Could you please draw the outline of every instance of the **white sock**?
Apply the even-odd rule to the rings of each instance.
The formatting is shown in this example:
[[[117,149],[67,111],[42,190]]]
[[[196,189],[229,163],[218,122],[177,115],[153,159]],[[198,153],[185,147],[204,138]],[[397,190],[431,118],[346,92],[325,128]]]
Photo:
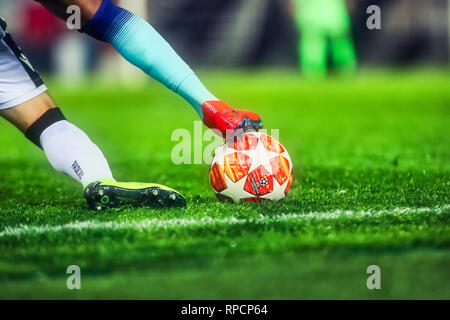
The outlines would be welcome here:
[[[40,141],[43,149],[50,163],[56,170],[69,175],[79,182],[84,186],[96,180],[107,178],[113,178],[112,174],[107,161],[101,151],[89,138],[84,132],[66,120],[62,120],[54,123],[45,129],[40,136]]]

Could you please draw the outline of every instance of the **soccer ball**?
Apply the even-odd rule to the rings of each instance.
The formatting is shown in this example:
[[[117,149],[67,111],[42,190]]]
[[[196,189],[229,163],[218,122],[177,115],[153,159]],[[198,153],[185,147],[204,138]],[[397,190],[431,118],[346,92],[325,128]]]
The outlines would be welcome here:
[[[234,203],[244,202],[275,201],[283,199],[288,193],[293,179],[292,168],[292,162],[286,149],[274,138],[264,133],[254,132],[250,132],[237,137],[232,141],[226,142],[216,149],[210,168],[210,183],[214,192],[221,201],[236,202]]]

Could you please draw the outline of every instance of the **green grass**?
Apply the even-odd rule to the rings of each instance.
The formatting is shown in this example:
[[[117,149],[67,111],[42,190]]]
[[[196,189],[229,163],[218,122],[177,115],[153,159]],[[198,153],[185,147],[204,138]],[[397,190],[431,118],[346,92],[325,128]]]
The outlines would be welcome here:
[[[234,205],[218,203],[209,186],[207,165],[174,165],[170,158],[172,147],[171,134],[177,127],[192,130],[196,114],[178,97],[152,82],[143,87],[123,88],[92,82],[76,88],[67,88],[50,83],[51,91],[68,118],[83,129],[103,150],[118,180],[158,182],[174,187],[186,196],[189,203],[187,210],[133,210],[93,212],[86,209],[80,186],[67,177],[54,173],[42,153],[5,121],[0,121],[0,232],[25,225],[30,227],[49,226],[47,231],[41,232],[36,228],[21,234],[0,235],[0,298],[226,298],[230,299],[375,298],[450,298],[450,95],[448,70],[407,72],[363,73],[353,80],[333,79],[318,83],[307,83],[291,72],[213,72],[202,75],[207,84],[233,105],[255,108],[262,115],[266,128],[280,128],[280,139],[289,151],[294,164],[294,182],[288,198],[281,203]],[[68,228],[57,230],[56,226],[91,220],[126,224],[121,228],[84,229]],[[66,267],[74,263],[82,268],[82,291],[69,291],[66,287]],[[366,269],[371,264],[380,265],[382,274],[382,290],[368,290]],[[197,222],[205,216],[217,220],[233,217],[242,219],[243,223],[223,223],[171,225],[177,219],[192,219]],[[159,218],[167,227],[132,227],[133,223]],[[275,218],[284,214],[297,214],[298,218],[285,220]],[[352,210],[353,214],[329,215],[337,210]],[[402,211],[394,208],[411,208]]]

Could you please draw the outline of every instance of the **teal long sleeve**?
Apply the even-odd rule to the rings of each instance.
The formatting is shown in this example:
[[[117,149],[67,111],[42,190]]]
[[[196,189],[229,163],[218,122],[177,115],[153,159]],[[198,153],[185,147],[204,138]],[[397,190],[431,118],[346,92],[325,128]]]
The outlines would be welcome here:
[[[147,74],[160,82],[173,91],[179,94],[191,104],[202,119],[203,117],[202,105],[205,101],[218,99],[208,91],[192,70],[174,50],[169,44],[150,24],[141,18],[125,10],[123,15],[119,15],[117,19],[121,19],[110,32],[111,32],[110,42],[119,53],[127,60],[134,65],[141,69]]]

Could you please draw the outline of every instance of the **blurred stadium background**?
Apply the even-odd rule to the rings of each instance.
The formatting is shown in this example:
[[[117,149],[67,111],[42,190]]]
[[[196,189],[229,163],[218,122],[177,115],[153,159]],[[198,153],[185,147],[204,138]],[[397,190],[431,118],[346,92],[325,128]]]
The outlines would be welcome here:
[[[308,2],[308,0],[133,0],[119,2],[123,5],[148,18],[185,59],[195,67],[296,67],[298,63],[298,42],[302,37],[302,28],[296,28],[294,2]],[[347,8],[351,21],[351,34],[359,67],[429,65],[449,66],[450,30],[449,24],[450,0],[347,0]],[[114,51],[84,35],[80,38],[74,31],[68,31],[64,23],[53,17],[36,2],[29,0],[1,0],[0,12],[8,21],[10,30],[33,62],[43,74],[56,73],[64,79],[75,81],[88,71],[111,71],[111,65],[117,62]],[[367,7],[374,4],[381,6],[382,30],[370,30],[366,27]],[[130,69],[123,63],[121,74],[128,75]],[[341,0],[319,0],[324,3],[341,2]]]

